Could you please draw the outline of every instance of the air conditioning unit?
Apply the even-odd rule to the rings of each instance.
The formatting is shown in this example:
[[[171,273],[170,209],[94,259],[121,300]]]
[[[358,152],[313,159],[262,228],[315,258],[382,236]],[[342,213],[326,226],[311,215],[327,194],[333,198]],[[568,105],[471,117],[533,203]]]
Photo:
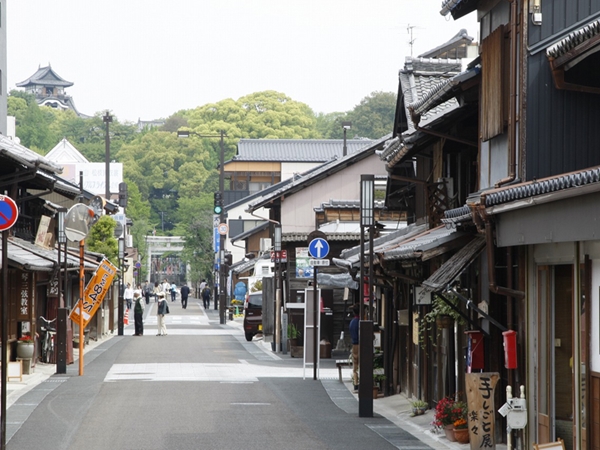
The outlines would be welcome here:
[[[272,247],[272,242],[271,238],[261,238],[260,241],[260,251],[263,252],[270,251]]]

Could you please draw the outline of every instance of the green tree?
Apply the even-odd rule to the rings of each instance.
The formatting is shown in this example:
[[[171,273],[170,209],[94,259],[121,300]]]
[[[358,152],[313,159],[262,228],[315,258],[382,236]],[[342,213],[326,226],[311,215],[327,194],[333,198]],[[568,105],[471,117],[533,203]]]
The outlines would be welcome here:
[[[118,266],[118,244],[117,240],[114,236],[114,232],[116,225],[116,221],[111,216],[103,215],[92,227],[85,242],[88,250],[104,254],[113,264]]]
[[[35,101],[28,105],[23,117],[21,125],[17,128],[17,134],[20,139],[22,145],[41,154],[45,154],[50,146],[52,141],[47,117]]]
[[[393,128],[396,106],[396,94],[389,92],[374,92],[362,99],[359,105],[356,106],[347,116],[352,123],[351,135],[373,139],[378,139],[392,132]]]

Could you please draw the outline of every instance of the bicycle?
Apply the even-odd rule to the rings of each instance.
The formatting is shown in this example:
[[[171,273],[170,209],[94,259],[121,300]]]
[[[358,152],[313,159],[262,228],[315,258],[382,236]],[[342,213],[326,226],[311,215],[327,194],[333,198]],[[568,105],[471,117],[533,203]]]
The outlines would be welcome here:
[[[49,320],[40,315],[40,320],[46,323],[39,328],[43,333],[41,340],[41,361],[45,363],[50,363],[52,359],[54,351],[54,337],[56,334],[56,329],[50,325],[57,319]]]

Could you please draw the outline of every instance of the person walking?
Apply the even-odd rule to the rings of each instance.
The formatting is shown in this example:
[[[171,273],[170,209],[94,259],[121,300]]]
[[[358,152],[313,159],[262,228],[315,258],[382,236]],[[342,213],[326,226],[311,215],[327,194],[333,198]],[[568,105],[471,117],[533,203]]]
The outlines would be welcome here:
[[[203,301],[203,305],[205,310],[208,310],[210,306],[210,287],[205,282],[205,286],[204,288],[201,292],[202,299]]]
[[[161,285],[157,282],[154,283],[153,293],[155,301],[156,302],[158,302],[158,295],[161,291]]]
[[[175,302],[176,300],[177,292],[177,288],[175,283],[172,283],[170,287],[171,298],[172,302]]]
[[[185,282],[184,283],[180,290],[182,308],[185,309],[187,308],[188,297],[190,292],[190,289]]]
[[[165,315],[169,313],[168,305],[166,299],[165,293],[161,291],[158,295],[157,318],[157,323],[158,331],[157,336],[167,336],[167,330],[165,322]]]
[[[123,295],[124,299],[126,302],[126,306],[129,311],[132,307],[133,297],[134,291],[131,286],[131,283],[127,283],[126,288]]]
[[[150,295],[152,294],[153,289],[151,283],[148,281],[145,282],[143,293],[144,291],[145,303],[148,304],[149,304]]]
[[[354,316],[349,325],[349,329],[352,342],[352,354],[353,374],[352,372],[353,384],[354,390],[357,391],[359,382],[359,334],[360,312],[360,306],[357,302],[352,308]]]
[[[134,336],[143,336],[143,312],[145,307],[140,292],[136,291],[133,295],[134,305],[134,325],[135,331]]]
[[[202,293],[207,284],[205,279],[203,279],[199,286],[198,291],[198,297],[201,297],[202,295]]]
[[[167,279],[164,279],[163,283],[161,285],[161,290],[165,295],[165,299],[167,299],[169,295],[170,289],[170,283],[168,283]]]

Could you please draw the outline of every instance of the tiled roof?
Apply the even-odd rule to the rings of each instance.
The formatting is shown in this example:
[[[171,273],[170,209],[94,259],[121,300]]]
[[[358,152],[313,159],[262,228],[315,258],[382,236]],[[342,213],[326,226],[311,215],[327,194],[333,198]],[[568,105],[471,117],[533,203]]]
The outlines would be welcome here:
[[[592,38],[600,33],[600,20],[594,20],[583,27],[571,33],[547,49],[546,53],[548,57],[557,58],[565,54],[574,48]]]
[[[489,214],[493,214],[493,207],[509,203],[518,203],[523,206],[532,206],[536,204],[551,201],[554,193],[562,192],[568,195],[570,191],[573,196],[600,190],[600,165],[579,171],[521,183],[489,190],[475,194],[469,203],[476,205],[483,200]],[[472,214],[468,204],[461,207],[445,211],[442,221],[447,224],[471,220]],[[541,200],[536,202],[536,197]]]
[[[415,125],[412,120],[409,109],[409,105],[419,101],[429,94],[432,89],[460,73],[462,69],[461,60],[426,58],[415,58],[407,57],[404,68],[399,74],[401,91],[404,98],[403,104],[408,122],[408,129],[405,133],[413,133],[416,129]],[[422,126],[428,123],[447,111],[458,107],[458,103],[455,98],[450,98],[445,102],[429,110],[421,116],[420,126]]]
[[[409,104],[409,109],[413,110],[416,114],[423,115],[427,112],[443,104],[450,106],[452,100],[457,103],[455,97],[454,89],[462,83],[471,79],[478,75],[482,69],[478,64],[477,66],[462,72],[448,79],[442,81],[434,86],[417,101]]]
[[[337,157],[342,157],[343,153],[343,139],[320,140],[298,139],[241,139],[238,144],[238,154],[233,157],[233,161],[266,161],[289,162],[323,162],[331,160]],[[366,139],[347,139],[346,143],[347,147],[347,154],[351,154],[369,145],[373,141]]]
[[[447,52],[470,45],[473,42],[474,38],[469,36],[466,29],[461,29],[458,33],[445,43],[439,46],[420,55],[419,54],[419,58],[438,58],[441,56],[443,57]]]
[[[24,240],[12,236],[8,241],[8,257],[11,264],[23,270],[42,271],[50,272],[54,270],[58,263],[58,252],[54,249],[45,249]],[[67,253],[67,266],[71,268],[77,268],[81,265],[79,259]],[[86,269],[94,269],[96,266],[84,260],[84,265]]]
[[[37,167],[53,173],[62,173],[62,167],[24,146],[17,143],[8,137],[0,134],[0,154],[5,157],[14,161],[22,164],[30,168]]]
[[[45,67],[41,67],[31,76],[27,79],[21,82],[16,84],[17,87],[25,87],[31,85],[56,86],[67,87],[74,85],[74,83],[67,81],[63,79],[49,66]]]
[[[249,202],[246,211],[253,211],[265,205],[284,194],[289,195],[315,183],[353,164],[366,158],[375,153],[375,150],[380,149],[383,145],[391,136],[390,134],[382,138],[369,144],[358,151],[322,165],[303,176],[293,180],[289,183],[279,183],[280,188],[269,192]]]

